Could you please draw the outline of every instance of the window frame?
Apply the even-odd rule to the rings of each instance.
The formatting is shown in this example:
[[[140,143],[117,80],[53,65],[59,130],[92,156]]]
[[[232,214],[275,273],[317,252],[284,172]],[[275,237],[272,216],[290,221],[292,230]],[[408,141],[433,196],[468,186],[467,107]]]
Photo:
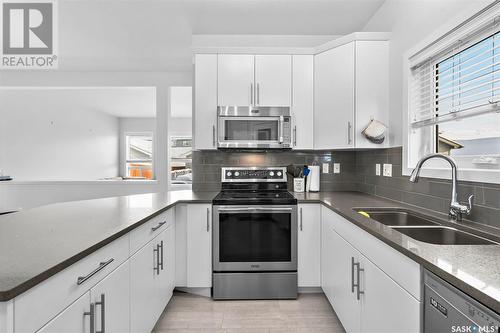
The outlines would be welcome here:
[[[485,8],[484,5],[475,4],[468,8],[444,25],[433,34],[413,48],[406,52],[403,58],[403,81],[405,94],[403,104],[405,106],[402,119],[403,133],[403,148],[402,175],[409,176],[415,166],[415,161],[410,163],[414,147],[410,147],[411,137],[411,99],[412,67],[415,62],[414,58],[423,59],[432,57],[440,52],[439,51],[450,47],[469,33],[476,30],[487,23],[499,17],[500,4],[490,5]],[[491,183],[500,184],[500,169],[484,169],[460,168],[459,164],[459,179],[465,181]],[[425,163],[420,173],[422,177],[445,179],[451,179],[451,173],[449,165],[444,161],[434,159]],[[436,126],[432,125],[429,141],[432,146],[432,151],[436,150]],[[469,41],[469,46],[486,37],[486,35],[481,36],[477,36]],[[432,60],[433,66],[444,59],[449,57],[449,55],[443,55],[440,57]],[[470,12],[478,13],[471,17]]]
[[[168,155],[168,179],[169,187],[173,190],[188,190],[192,189],[192,183],[190,184],[176,184],[172,183],[171,175],[172,161],[172,141],[174,138],[183,139],[191,139],[191,149],[192,153],[194,151],[193,142],[193,136],[191,135],[169,135],[169,144],[168,148],[170,153]],[[192,162],[192,157],[191,159],[191,164]]]
[[[129,132],[124,132],[123,136],[124,140],[124,147],[123,162],[122,160],[123,165],[124,175],[128,180],[134,180],[134,178],[128,178],[127,164],[137,162],[151,162],[152,178],[150,179],[138,179],[136,180],[149,181],[156,181],[156,172],[155,168],[156,164],[155,162],[156,156],[156,152],[155,135],[153,131],[141,131],[143,132],[127,131]],[[152,141],[152,159],[129,159],[128,156],[129,153],[128,148],[128,136],[147,137],[151,137]]]

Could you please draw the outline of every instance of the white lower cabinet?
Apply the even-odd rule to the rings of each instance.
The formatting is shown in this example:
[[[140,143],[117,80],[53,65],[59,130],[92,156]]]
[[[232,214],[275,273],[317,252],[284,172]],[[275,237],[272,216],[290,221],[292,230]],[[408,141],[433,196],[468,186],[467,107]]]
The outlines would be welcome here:
[[[361,309],[353,287],[353,261],[358,262],[360,256],[359,252],[339,236],[327,222],[323,226],[322,265],[323,272],[322,281],[322,286],[327,297],[337,314],[347,332],[360,332],[361,316]]]
[[[209,204],[187,204],[187,211],[186,225],[187,233],[187,241],[186,252],[187,262],[186,266],[187,287],[208,288],[212,286],[212,206]]]
[[[82,333],[95,332],[118,333],[129,332],[129,262],[127,261],[120,266],[63,311],[38,331],[42,333]]]
[[[420,332],[421,322],[421,303],[374,263],[352,245],[349,240],[341,236],[336,232],[335,227],[339,222],[350,223],[327,208],[323,208],[322,217],[321,265],[322,275],[322,288],[347,332]],[[358,233],[367,233],[359,228]],[[353,233],[352,238],[358,238]],[[399,265],[395,261],[392,265]]]
[[[40,333],[86,333],[90,332],[90,292],[87,292],[68,307],[38,331]]]
[[[297,206],[299,211],[298,230],[298,287],[319,287],[321,279],[320,276],[320,253],[321,211],[321,206],[318,204],[301,204]]]
[[[175,241],[175,230],[172,225],[148,243],[130,259],[130,313],[131,333],[136,333],[151,332],[154,326],[172,295],[175,270],[172,264],[175,253],[169,253],[169,249],[176,246],[170,243]]]
[[[129,311],[130,299],[129,287],[130,281],[130,265],[128,260],[90,290],[91,297],[91,301],[94,305],[95,313],[95,332],[99,331],[109,333],[120,333],[129,331],[130,317],[130,309]]]
[[[360,266],[363,270],[360,275],[361,290],[365,292],[360,296],[361,304],[361,316],[362,314],[361,329],[362,332],[378,332],[382,333],[399,332],[420,332],[420,313],[421,303],[413,297],[369,260],[363,257],[361,260]]]

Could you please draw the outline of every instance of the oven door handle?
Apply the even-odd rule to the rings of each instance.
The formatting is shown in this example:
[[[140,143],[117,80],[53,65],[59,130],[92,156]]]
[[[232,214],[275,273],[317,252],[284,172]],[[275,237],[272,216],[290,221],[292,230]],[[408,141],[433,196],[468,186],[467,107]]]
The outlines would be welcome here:
[[[220,212],[254,212],[252,211],[264,212],[268,211],[269,212],[276,212],[280,211],[289,212],[293,211],[293,208],[283,207],[285,208],[276,208],[278,207],[272,208],[250,208],[244,207],[246,208],[218,208],[217,210]]]

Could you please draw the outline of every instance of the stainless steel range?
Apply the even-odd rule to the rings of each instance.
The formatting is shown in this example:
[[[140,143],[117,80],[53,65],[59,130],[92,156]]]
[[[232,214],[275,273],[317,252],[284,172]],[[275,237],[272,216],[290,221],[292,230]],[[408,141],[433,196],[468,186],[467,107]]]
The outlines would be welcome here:
[[[213,201],[213,299],[288,299],[297,297],[297,201],[287,190],[286,167],[281,167],[237,167],[222,168],[222,190]]]

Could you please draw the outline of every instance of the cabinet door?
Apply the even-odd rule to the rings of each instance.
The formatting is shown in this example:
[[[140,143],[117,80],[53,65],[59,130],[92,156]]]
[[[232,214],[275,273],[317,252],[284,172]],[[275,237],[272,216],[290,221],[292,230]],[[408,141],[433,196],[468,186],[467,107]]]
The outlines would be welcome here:
[[[197,54],[195,57],[195,77],[194,100],[194,112],[193,116],[194,120],[194,148],[198,150],[205,149],[216,149],[216,131],[217,109],[217,55],[207,54]]]
[[[255,95],[254,76],[254,55],[230,55],[224,54],[218,56],[218,106],[245,106],[252,105],[252,99]]]
[[[327,281],[322,281],[326,286],[326,294],[335,311],[347,332],[360,332],[361,305],[356,296],[356,289],[352,287],[356,279],[353,263],[359,262],[361,256],[358,251],[333,230],[332,219],[336,219],[336,215],[328,209],[322,209],[322,237],[325,245],[321,250],[329,252],[322,252],[322,271],[324,266],[327,270],[322,272],[322,278]]]
[[[159,235],[156,242],[160,245],[160,259],[162,263],[160,267],[160,273],[157,280],[158,286],[159,307],[163,310],[171,298],[174,287],[175,273],[175,226],[172,225]]]
[[[207,288],[212,286],[212,224],[211,205],[205,204],[191,204],[187,206],[187,287],[203,287]]]
[[[291,106],[292,75],[292,62],[291,55],[257,55],[255,58],[255,78],[256,92],[255,105],[260,106]]]
[[[298,239],[298,287],[319,287],[321,278],[320,269],[320,249],[321,245],[320,238],[321,221],[320,214],[320,206],[317,204],[301,204],[299,208]]]
[[[365,292],[361,296],[361,332],[379,332],[383,333],[398,332],[421,332],[420,313],[420,302],[419,302],[370,261],[363,257],[361,262],[361,266],[364,270],[361,274],[361,290]]]
[[[90,332],[90,316],[83,314],[90,311],[90,293],[87,292],[68,307],[38,331],[40,333],[86,333]]]
[[[389,108],[389,41],[356,41],[356,99],[356,121],[355,140],[357,148],[380,148],[388,145],[389,140],[388,133],[386,133],[386,139],[383,144],[376,144],[368,141],[361,133],[373,118],[388,126],[389,120],[388,112]]]
[[[355,104],[354,95],[354,71],[355,43],[352,42],[327,51],[326,51],[315,56],[314,75],[314,149],[321,149],[348,148],[354,147],[354,108]]]
[[[293,128],[293,149],[313,149],[313,116],[314,96],[313,87],[314,59],[312,55],[293,55],[292,60],[292,107],[294,127]]]
[[[160,314],[158,309],[157,272],[153,269],[157,267],[157,253],[154,251],[157,247],[156,239],[153,239],[135,254],[131,257],[130,262],[130,318],[131,332],[151,332]]]
[[[130,287],[130,264],[128,260],[90,290],[91,296],[91,300],[95,305],[95,330],[110,333],[116,333],[129,332],[130,314],[130,295],[129,291]]]

